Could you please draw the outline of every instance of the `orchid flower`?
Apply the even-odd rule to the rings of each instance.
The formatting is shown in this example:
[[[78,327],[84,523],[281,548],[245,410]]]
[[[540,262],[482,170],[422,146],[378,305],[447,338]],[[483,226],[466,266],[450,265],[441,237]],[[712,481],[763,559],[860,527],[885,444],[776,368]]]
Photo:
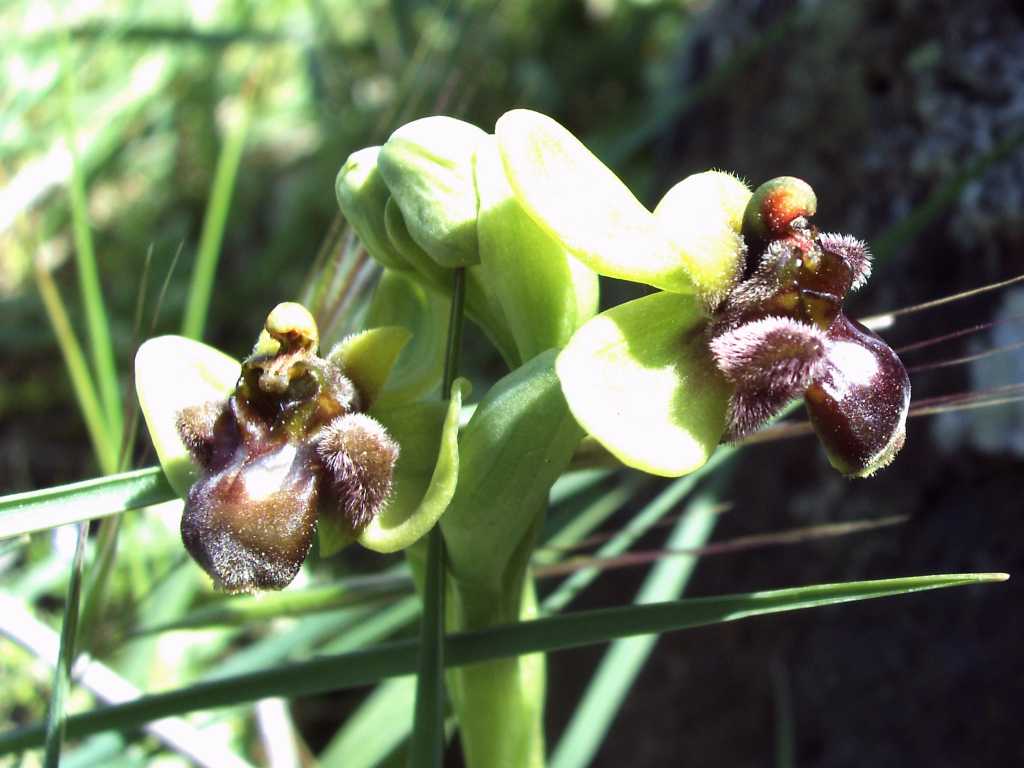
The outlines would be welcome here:
[[[883,340],[842,313],[844,296],[867,281],[871,261],[865,244],[851,237],[820,233],[810,220],[817,208],[814,193],[804,181],[785,176],[763,184],[752,194],[739,179],[717,170],[689,176],[674,186],[651,212],[640,203],[626,186],[566,129],[544,115],[517,109],[499,119],[495,134],[514,195],[530,216],[575,257],[599,274],[647,284],[662,290],[598,314],[575,333],[557,359],[557,372],[571,412],[586,431],[625,464],[657,475],[680,476],[703,465],[719,443],[746,437],[795,398],[802,397],[832,466],[848,476],[867,476],[891,461],[904,442],[911,387],[904,366]]]
[[[345,339],[324,358],[317,356],[318,330],[312,315],[299,304],[287,302],[272,309],[251,355],[240,363],[208,346],[183,337],[163,336],[145,342],[136,357],[136,383],[142,411],[162,465],[172,486],[186,499],[180,531],[187,550],[218,587],[232,593],[284,588],[294,579],[318,531],[321,555],[330,555],[352,540],[381,553],[395,551],[414,543],[431,528],[453,497],[458,469],[457,430],[464,382],[455,382],[450,402],[399,402],[382,408],[389,373],[412,334],[402,326],[377,327]]]

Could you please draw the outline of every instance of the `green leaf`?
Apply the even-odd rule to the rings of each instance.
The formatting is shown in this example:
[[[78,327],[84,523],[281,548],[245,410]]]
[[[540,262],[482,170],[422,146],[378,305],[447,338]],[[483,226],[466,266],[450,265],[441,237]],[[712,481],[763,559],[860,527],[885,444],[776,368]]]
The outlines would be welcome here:
[[[516,566],[516,558],[522,559],[525,536],[533,529],[546,507],[550,487],[565,468],[582,434],[569,412],[553,367],[555,351],[548,351],[501,379],[484,397],[461,435],[459,482],[451,507],[442,520],[452,575],[462,585],[474,584],[494,594],[503,593]]]
[[[377,401],[400,354],[413,335],[408,328],[391,325],[371,328],[346,337],[333,348],[327,357],[329,361],[341,367],[344,373],[355,385],[362,399],[362,406],[365,410]]]
[[[521,360],[528,360],[547,349],[563,347],[576,329],[596,313],[598,306],[598,276],[572,256],[525,212],[510,187],[493,137],[488,137],[477,153],[476,180],[480,201],[480,210],[477,224],[483,273],[502,309],[518,348]]]
[[[379,147],[369,147],[351,154],[337,176],[335,186],[337,200],[344,217],[354,229],[371,256],[387,268],[402,270],[409,268],[399,252],[394,249],[387,234],[385,223],[385,209],[390,193],[378,168]]]
[[[451,398],[448,403],[421,402],[393,408],[372,410],[371,414],[382,423],[401,448],[395,468],[393,494],[387,506],[355,538],[364,547],[383,553],[394,552],[408,547],[427,533],[446,510],[455,491],[459,468],[458,426],[462,400],[469,383],[460,378],[452,388]],[[344,541],[343,532],[333,531],[328,516],[321,516],[319,527],[322,556],[333,554]]]
[[[477,145],[487,136],[482,130],[466,122],[445,116],[432,116],[408,123],[394,132],[381,150],[377,165],[402,214],[412,238],[440,266],[451,268],[479,263],[476,227],[477,199],[473,171],[473,160]]]
[[[496,124],[495,134],[511,187],[529,215],[579,259],[599,274],[645,283],[674,292],[690,292],[695,288],[677,250],[665,236],[651,212],[639,202],[628,188],[570,132],[547,116],[527,110],[513,110],[502,116]]]
[[[377,405],[382,408],[415,401],[437,388],[443,370],[449,302],[434,292],[427,290],[408,273],[385,269],[375,289],[366,320],[367,326],[402,326],[411,333],[412,337],[399,354],[390,377],[385,381]]]
[[[163,336],[146,341],[139,349],[135,359],[135,373],[136,389],[141,409],[160,463],[171,485],[180,496],[184,496],[199,475],[178,433],[176,422],[178,413],[185,407],[212,401],[222,401],[230,395],[240,375],[240,365],[236,360],[209,346],[181,336]]]
[[[731,174],[717,170],[690,175],[672,187],[655,208],[654,217],[669,239],[674,243],[697,290],[708,306],[715,306],[741,275],[743,263],[743,241],[740,232],[744,210],[752,194],[744,183]]]
[[[777,613],[950,587],[1004,581],[1010,577],[1002,572],[933,575],[821,585],[576,612],[512,625],[450,635],[446,644],[448,666],[461,666],[499,658],[592,645],[623,637],[662,633]],[[76,738],[107,730],[129,730],[164,716],[243,703],[270,696],[300,696],[371,684],[388,677],[411,674],[414,670],[416,642],[398,641],[366,650],[329,656],[148,696],[126,704],[103,707],[68,718],[67,736]],[[0,734],[0,755],[40,745],[44,731],[39,723]]]
[[[681,476],[703,465],[719,443],[724,427],[730,387],[718,373],[707,351],[704,335],[704,318],[698,298],[663,292],[625,303],[595,317],[579,330],[558,358],[557,369],[569,407],[581,426],[625,464],[656,475]]]
[[[41,490],[10,495],[0,498],[0,539],[58,527],[66,524],[103,517],[172,500],[178,495],[158,466]]]

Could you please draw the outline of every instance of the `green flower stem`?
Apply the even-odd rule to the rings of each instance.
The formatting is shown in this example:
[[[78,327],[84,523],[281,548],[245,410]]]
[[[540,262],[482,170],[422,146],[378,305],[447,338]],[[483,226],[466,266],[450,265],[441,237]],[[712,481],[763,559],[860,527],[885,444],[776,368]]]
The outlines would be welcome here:
[[[444,680],[445,656],[444,651],[446,572],[445,542],[438,524],[428,533],[426,570],[423,582],[423,596],[424,606],[420,637],[414,723],[410,747],[410,768],[439,768],[443,767],[444,737]],[[465,267],[458,267],[453,272],[453,288],[447,345],[442,383],[442,399],[448,399],[458,371],[465,303]]]
[[[541,768],[545,765],[543,719],[546,668],[544,654],[532,654],[469,665],[450,671],[449,688],[457,712],[466,765],[473,767],[518,768]],[[504,594],[496,594],[488,590],[477,591],[456,581],[449,611],[449,625],[463,632],[530,620],[538,616],[533,576],[524,568],[518,592],[511,588]]]
[[[499,381],[482,400],[461,436],[459,482],[452,505],[441,521],[448,550],[450,581],[448,627],[455,631],[483,630],[532,618],[536,613],[532,574],[527,569],[537,533],[543,523],[550,487],[568,464],[583,434],[569,412],[554,370],[555,350],[540,354]],[[530,655],[475,664],[450,672],[449,688],[458,718],[466,764],[471,768],[541,768],[544,763],[543,714],[544,690],[544,661],[542,656]]]

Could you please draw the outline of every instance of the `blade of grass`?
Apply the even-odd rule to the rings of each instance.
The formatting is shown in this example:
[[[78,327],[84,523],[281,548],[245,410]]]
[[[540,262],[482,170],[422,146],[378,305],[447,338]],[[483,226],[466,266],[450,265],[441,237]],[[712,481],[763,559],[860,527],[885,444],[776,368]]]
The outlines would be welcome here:
[[[595,554],[596,558],[614,558],[620,556],[688,494],[705,475],[722,466],[734,456],[736,450],[730,447],[723,447],[718,449],[708,462],[697,471],[674,481],[636,515],[630,521],[619,533],[599,548]],[[562,582],[557,588],[542,601],[542,610],[546,613],[556,613],[564,608],[602,572],[599,566],[577,570]]]
[[[606,652],[551,757],[550,768],[584,768],[590,764],[607,735],[618,712],[658,639],[657,634],[616,640]],[[646,578],[634,601],[637,605],[675,599],[682,593],[698,561],[698,556],[661,559],[655,564]],[[667,548],[694,548],[703,546],[709,539],[719,515],[717,492],[704,492],[693,500],[670,534]]]
[[[791,686],[788,668],[781,659],[777,659],[772,663],[770,671],[772,682],[775,716],[775,768],[795,768],[795,730]]]
[[[550,565],[562,559],[569,550],[585,538],[613,514],[630,501],[646,480],[640,475],[629,475],[619,484],[610,489],[579,510],[574,512],[568,520],[545,540],[542,547],[534,551],[533,562],[539,566]]]
[[[59,768],[66,724],[65,702],[71,683],[71,672],[75,658],[75,646],[78,622],[81,581],[88,530],[88,523],[79,523],[77,527],[77,537],[65,603],[60,636],[58,656],[54,671],[53,683],[45,728],[43,765],[47,768]]]
[[[238,113],[234,115],[218,157],[210,193],[210,200],[206,211],[182,325],[182,335],[199,340],[203,338],[226,222],[252,116],[254,97],[250,85],[243,94]]]
[[[1010,577],[1004,573],[966,573],[933,575],[821,585],[583,611],[447,636],[446,666],[458,666],[501,658],[587,646],[636,635],[664,633],[777,613],[958,586],[1005,581]],[[312,660],[143,697],[131,703],[97,709],[68,718],[67,735],[79,737],[107,730],[129,730],[163,716],[243,703],[275,695],[295,697],[375,683],[386,678],[411,674],[415,671],[417,642],[406,640],[382,644],[369,649],[319,657]],[[38,724],[0,734],[0,755],[40,745],[44,728]]]
[[[167,718],[147,725],[146,730],[173,750],[189,757],[199,765],[211,768],[246,768],[249,764],[242,760],[226,746],[208,734],[203,734],[185,721],[177,718]],[[53,630],[35,618],[20,601],[0,594],[0,634],[5,635],[49,665],[54,666],[58,660],[58,641]],[[141,692],[133,684],[113,670],[94,659],[81,656],[74,666],[74,678],[104,702],[122,702],[137,698]],[[61,759],[62,764],[71,761],[69,755]]]
[[[371,616],[324,646],[321,651],[328,654],[340,654],[360,649],[369,644],[391,636],[417,618],[422,611],[419,597],[411,596],[401,600],[386,608],[376,612]]]
[[[63,358],[79,408],[86,426],[92,446],[102,472],[106,473],[116,467],[117,455],[108,437],[106,418],[83,352],[75,335],[59,292],[48,270],[37,259],[34,271],[36,284]],[[0,538],[10,534],[3,531],[3,518],[0,516]]]
[[[123,427],[122,404],[108,316],[100,282],[90,224],[84,174],[77,150],[77,131],[74,105],[77,86],[77,81],[71,60],[70,41],[65,32],[61,42],[61,56],[66,140],[71,161],[69,185],[69,198],[80,292],[85,312],[89,343],[97,388],[105,417],[104,441],[109,444],[98,454],[104,474],[115,472]],[[112,454],[113,460],[105,459]]]
[[[0,498],[0,539],[52,528],[71,523],[99,518],[172,500],[176,495],[158,466],[46,489],[10,495]]]
[[[426,567],[423,591],[423,611],[421,626],[413,727],[410,745],[409,768],[442,768],[445,743],[444,729],[445,707],[444,673],[445,663],[445,627],[446,558],[444,539],[439,525],[435,525],[428,535]],[[456,268],[453,272],[453,288],[446,354],[442,379],[442,398],[447,399],[458,374],[464,314],[465,290],[465,268]]]
[[[919,205],[873,240],[872,249],[876,263],[880,263],[904,247],[916,237],[953,202],[957,199],[968,184],[979,178],[992,167],[1009,157],[1024,145],[1024,130],[1018,129],[997,143],[990,151],[971,159],[960,170],[939,186]]]
[[[200,629],[218,625],[241,626],[284,617],[294,617],[332,610],[356,603],[385,600],[410,593],[413,586],[408,570],[403,566],[398,566],[387,572],[368,576],[356,576],[299,590],[276,592],[265,592],[257,595],[229,597],[191,610],[186,617],[163,625],[143,627],[135,631],[138,635],[184,629]]]

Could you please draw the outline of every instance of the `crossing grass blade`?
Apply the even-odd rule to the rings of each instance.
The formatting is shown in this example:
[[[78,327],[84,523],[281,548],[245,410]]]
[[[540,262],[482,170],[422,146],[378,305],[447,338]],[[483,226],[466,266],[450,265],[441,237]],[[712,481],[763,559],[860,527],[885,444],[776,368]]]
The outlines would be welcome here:
[[[820,585],[575,612],[473,632],[454,634],[446,638],[446,666],[457,666],[532,653],[556,651],[604,643],[619,638],[681,630],[771,614],[950,587],[1005,581],[1010,577],[1002,572],[933,575]],[[78,737],[109,730],[129,731],[151,720],[170,715],[243,703],[269,696],[302,696],[375,683],[383,679],[415,673],[417,641],[404,639],[363,650],[319,657],[311,660],[147,696],[127,704],[99,708],[67,719],[67,736]],[[44,730],[41,723],[0,734],[0,755],[40,745]]]
[[[70,41],[66,34],[62,37],[61,52],[66,140],[71,159],[69,190],[73,237],[80,291],[85,313],[89,344],[98,393],[105,417],[104,450],[98,454],[104,474],[115,471],[123,428],[122,404],[109,320],[100,282],[89,218],[84,172],[78,156],[74,102],[76,93],[75,67],[71,60]]]
[[[182,325],[182,335],[198,340],[202,340],[212,296],[214,279],[221,251],[225,227],[252,116],[253,98],[251,91],[242,97],[241,112],[230,129],[219,154],[212,183],[209,202],[206,211]]]
[[[10,495],[0,498],[0,539],[53,528],[71,523],[109,516],[174,499],[176,495],[158,466],[46,489]]]
[[[44,732],[44,744],[45,750],[43,763],[46,768],[59,768],[67,718],[65,710],[65,702],[71,686],[71,674],[74,663],[79,611],[80,595],[85,548],[88,535],[87,523],[79,523],[62,623],[57,663],[54,670],[53,684]]]
[[[589,765],[609,732],[615,718],[641,669],[653,650],[657,639],[656,634],[616,640],[607,651],[591,678],[586,690],[556,748],[551,757],[550,768],[584,768]],[[643,604],[677,598],[682,592],[699,560],[697,556],[666,558],[657,562],[645,580],[633,603]],[[717,509],[718,499],[714,493],[703,493],[692,501],[671,532],[666,545],[670,549],[699,547],[709,540],[718,517]]]

